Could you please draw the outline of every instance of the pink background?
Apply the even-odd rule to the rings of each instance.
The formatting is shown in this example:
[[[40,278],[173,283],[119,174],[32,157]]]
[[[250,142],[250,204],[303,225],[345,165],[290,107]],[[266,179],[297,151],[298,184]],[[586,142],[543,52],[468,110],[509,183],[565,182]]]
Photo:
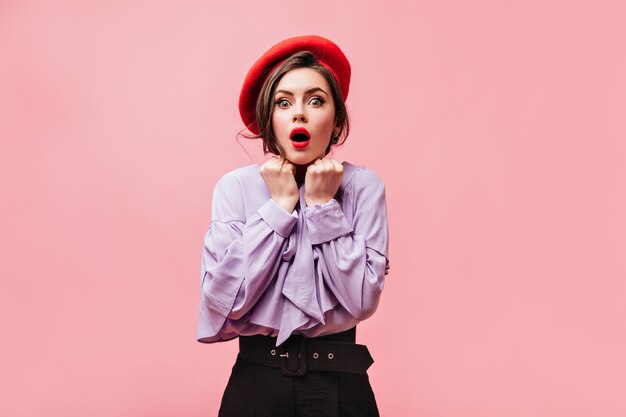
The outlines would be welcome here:
[[[253,61],[273,43],[294,35],[319,34],[338,42],[351,61],[354,73],[349,102],[353,132],[335,158],[371,167],[387,184],[391,242],[391,270],[378,312],[359,327],[360,342],[368,344],[376,361],[369,374],[383,416],[482,417],[625,416],[626,410],[626,100],[625,7],[621,1],[314,1],[211,2],[207,1],[0,1],[0,231],[0,416],[214,416],[236,353],[236,343],[204,345],[195,342],[201,244],[210,216],[210,196],[215,181],[228,170],[264,159],[257,143],[235,138],[242,126],[236,103],[242,79]]]

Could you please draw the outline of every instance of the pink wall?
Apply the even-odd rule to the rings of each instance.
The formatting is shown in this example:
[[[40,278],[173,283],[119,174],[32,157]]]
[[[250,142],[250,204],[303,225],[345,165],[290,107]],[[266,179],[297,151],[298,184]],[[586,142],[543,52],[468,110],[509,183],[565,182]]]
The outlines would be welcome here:
[[[378,313],[360,326],[360,340],[369,345],[376,361],[370,374],[383,416],[483,417],[626,416],[626,126],[625,6],[619,1],[539,1],[299,2],[257,1],[244,8],[240,2],[178,1],[9,1],[0,2],[0,225],[2,232],[0,251],[0,416],[214,416],[236,351],[236,343],[201,345],[195,341],[201,241],[209,220],[212,184],[227,170],[263,159],[256,143],[238,143],[238,92],[245,73],[254,60],[273,43],[290,36],[316,33],[337,41],[353,63],[353,81],[348,102],[354,124],[350,139],[336,157],[373,168],[387,184],[391,239],[391,270]]]

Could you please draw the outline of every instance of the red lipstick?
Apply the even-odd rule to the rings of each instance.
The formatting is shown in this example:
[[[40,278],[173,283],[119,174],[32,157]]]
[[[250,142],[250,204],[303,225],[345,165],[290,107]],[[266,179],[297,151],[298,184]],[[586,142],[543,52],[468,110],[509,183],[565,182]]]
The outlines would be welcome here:
[[[290,135],[290,139],[293,147],[297,149],[301,149],[305,148],[309,145],[310,141],[310,135],[308,131],[303,127],[297,127],[292,130]]]

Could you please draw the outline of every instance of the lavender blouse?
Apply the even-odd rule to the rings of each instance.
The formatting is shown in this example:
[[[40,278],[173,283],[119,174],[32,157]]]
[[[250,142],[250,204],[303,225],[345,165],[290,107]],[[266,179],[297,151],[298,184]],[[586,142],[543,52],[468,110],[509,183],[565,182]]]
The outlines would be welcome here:
[[[325,204],[307,208],[304,198],[304,186],[300,186],[300,202],[291,214],[274,202],[260,174],[258,163],[231,171],[218,180],[213,193],[211,221],[204,239],[201,263],[201,291],[197,337],[199,342],[210,343],[232,339],[240,335],[261,335],[277,336],[277,344],[282,344],[292,333],[312,337],[345,331],[372,315],[377,307],[388,269],[388,229],[384,185],[374,173],[366,168],[344,162],[344,176],[336,198]]]

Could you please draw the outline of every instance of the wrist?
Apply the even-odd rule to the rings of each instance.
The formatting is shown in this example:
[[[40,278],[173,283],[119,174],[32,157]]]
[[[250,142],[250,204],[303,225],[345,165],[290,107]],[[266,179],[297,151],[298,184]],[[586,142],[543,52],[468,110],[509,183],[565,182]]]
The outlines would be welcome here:
[[[290,213],[294,210],[297,200],[292,199],[278,198],[272,198],[273,201],[279,206],[285,210]]]
[[[311,198],[307,199],[305,196],[306,205],[310,208],[315,206],[318,205],[323,206],[321,205],[326,205],[332,200],[332,196],[331,198]]]

